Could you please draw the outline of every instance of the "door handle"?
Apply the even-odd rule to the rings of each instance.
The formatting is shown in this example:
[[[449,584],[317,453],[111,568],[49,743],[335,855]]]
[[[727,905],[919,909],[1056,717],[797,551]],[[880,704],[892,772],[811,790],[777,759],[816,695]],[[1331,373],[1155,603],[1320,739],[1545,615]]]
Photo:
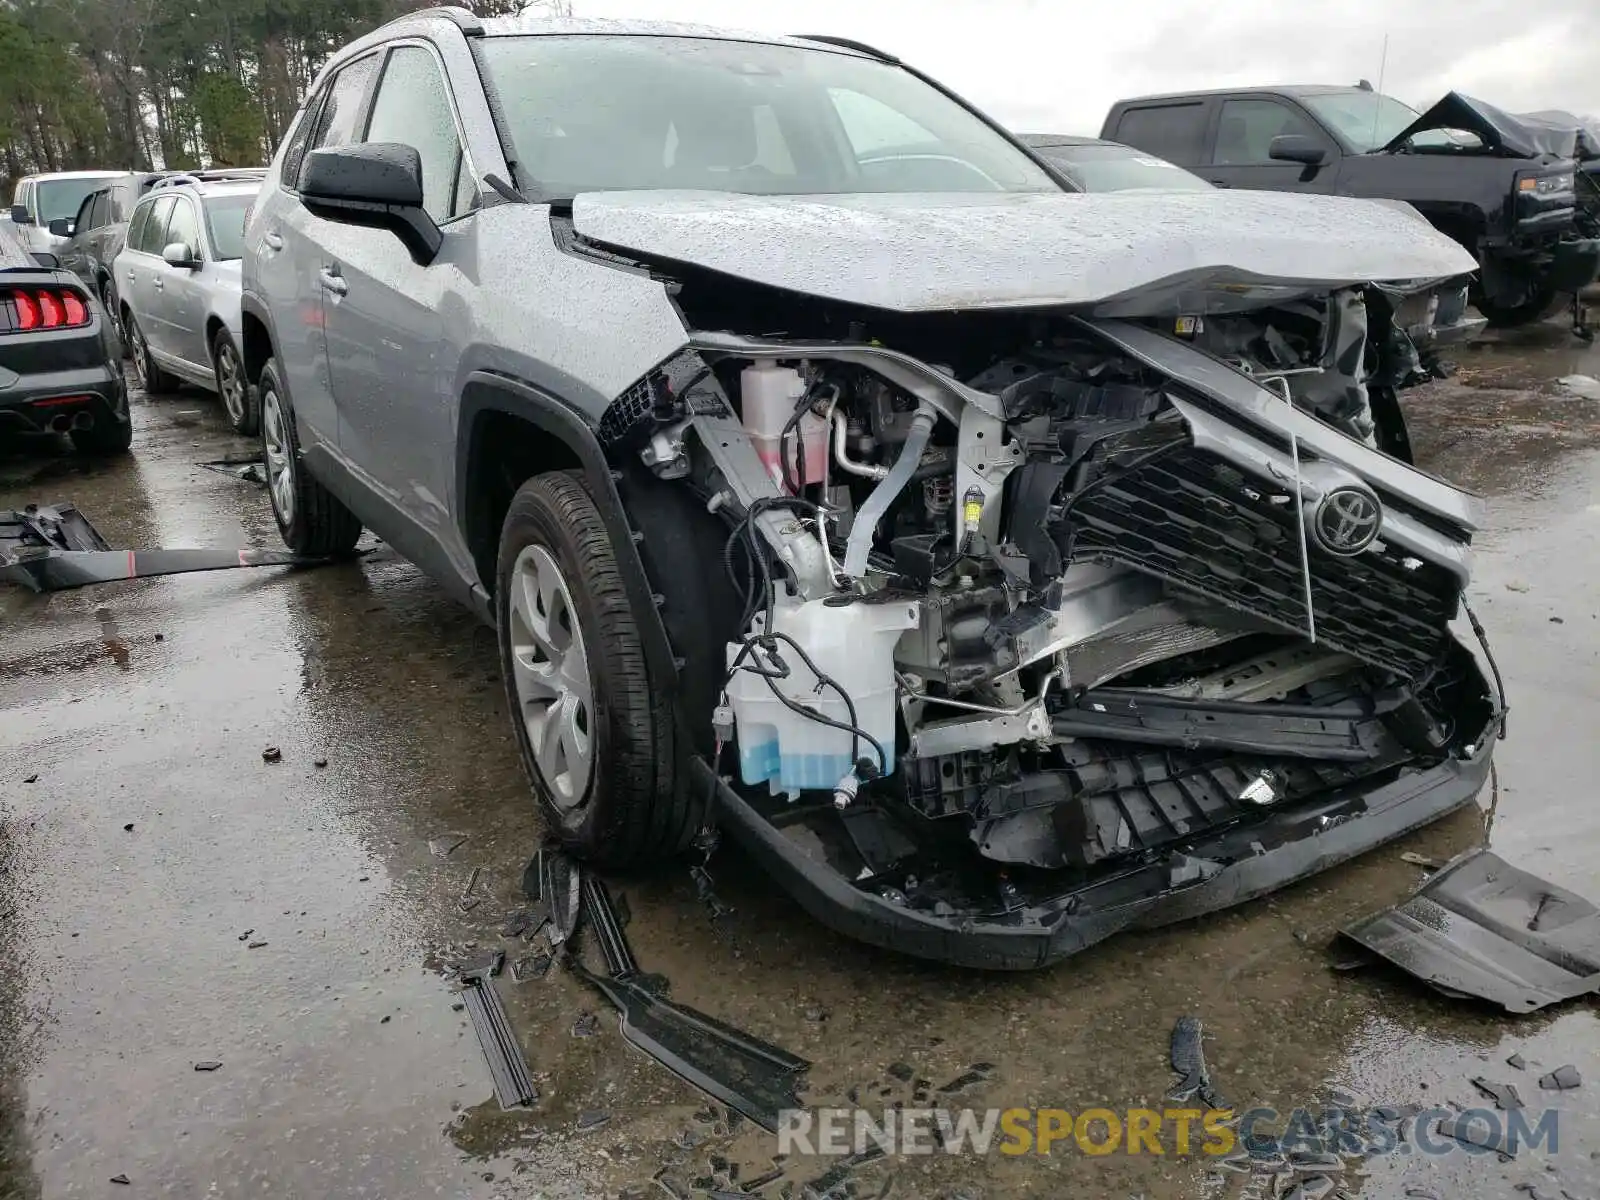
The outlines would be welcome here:
[[[348,293],[348,284],[334,269],[324,268],[320,273],[321,286],[327,291],[336,295],[342,296]]]
[[[164,282],[159,277],[153,280],[153,285],[156,290],[164,290]]]
[[[270,232],[264,235],[263,241],[267,250],[274,252],[280,251],[283,247],[284,243],[282,237],[276,233]]]
[[[1231,184],[1221,179],[1211,179],[1210,181],[1215,187],[1222,188],[1227,188],[1231,187]]]

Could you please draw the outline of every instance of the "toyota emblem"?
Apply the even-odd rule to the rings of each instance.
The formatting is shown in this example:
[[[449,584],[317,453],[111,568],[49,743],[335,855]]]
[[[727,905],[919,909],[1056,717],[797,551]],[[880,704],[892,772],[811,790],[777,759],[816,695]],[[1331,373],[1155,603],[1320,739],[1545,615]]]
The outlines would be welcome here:
[[[1376,497],[1364,489],[1345,486],[1329,490],[1316,506],[1310,524],[1314,538],[1322,548],[1334,555],[1349,556],[1361,553],[1375,541],[1380,531],[1383,510]]]

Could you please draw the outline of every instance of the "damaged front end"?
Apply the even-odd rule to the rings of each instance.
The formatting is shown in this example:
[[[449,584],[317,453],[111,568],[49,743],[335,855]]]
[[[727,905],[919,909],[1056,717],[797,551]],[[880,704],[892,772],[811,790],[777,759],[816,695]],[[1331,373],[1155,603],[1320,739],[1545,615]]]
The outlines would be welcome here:
[[[724,526],[723,574],[735,602],[710,714],[715,749],[698,785],[718,797],[719,820],[819,919],[857,938],[920,956],[981,967],[1039,967],[1111,935],[1220,909],[1337,863],[1469,802],[1485,780],[1503,709],[1471,654],[1448,630],[1461,605],[1481,502],[1412,466],[1394,391],[1414,378],[1391,288],[1234,285],[1212,290],[1205,315],[1184,312],[1182,292],[1081,310],[901,314],[829,304],[680,269],[675,297],[693,331],[689,348],[613,406],[601,427],[611,453],[691,489]],[[784,328],[780,338],[729,329]]]

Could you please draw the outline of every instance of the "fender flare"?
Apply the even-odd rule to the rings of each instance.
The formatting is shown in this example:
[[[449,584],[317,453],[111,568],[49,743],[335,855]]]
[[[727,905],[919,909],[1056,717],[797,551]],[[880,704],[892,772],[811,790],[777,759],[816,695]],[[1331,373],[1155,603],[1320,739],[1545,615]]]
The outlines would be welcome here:
[[[515,377],[485,370],[474,370],[463,385],[457,434],[454,505],[458,530],[464,544],[469,544],[464,497],[469,496],[473,430],[481,413],[502,412],[524,421],[560,442],[578,460],[586,484],[611,539],[626,593],[640,630],[653,684],[676,701],[681,664],[675,657],[636,543],[637,533],[629,519],[617,486],[617,477],[602,450],[593,425],[579,409],[558,396]]]

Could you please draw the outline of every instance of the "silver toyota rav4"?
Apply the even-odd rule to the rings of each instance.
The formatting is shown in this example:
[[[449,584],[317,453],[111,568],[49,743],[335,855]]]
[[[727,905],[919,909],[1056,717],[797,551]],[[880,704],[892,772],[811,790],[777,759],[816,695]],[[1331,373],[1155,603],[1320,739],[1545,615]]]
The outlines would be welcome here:
[[[165,177],[153,184],[131,216],[124,246],[111,264],[122,331],[141,386],[154,393],[174,390],[183,381],[217,392],[231,425],[241,433],[254,434],[259,426],[254,396],[243,380],[240,351],[240,264],[246,215],[260,188],[261,171],[249,169],[233,173],[215,171]]]
[[[1038,967],[1119,931],[1216,910],[1335,864],[1471,801],[1486,778],[1504,704],[1449,626],[1462,605],[1481,502],[1413,466],[1397,393],[1424,377],[1416,344],[1462,325],[1468,255],[1401,205],[1239,190],[1087,195],[968,103],[884,53],[843,40],[565,19],[483,19],[445,8],[402,17],[341,51],[321,74],[275,162],[247,227],[241,351],[260,401],[272,507],[287,545],[320,556],[351,552],[365,525],[496,626],[517,743],[553,835],[571,851],[613,867],[663,857],[726,829],[813,914],[849,934],[912,954],[988,967]]]

